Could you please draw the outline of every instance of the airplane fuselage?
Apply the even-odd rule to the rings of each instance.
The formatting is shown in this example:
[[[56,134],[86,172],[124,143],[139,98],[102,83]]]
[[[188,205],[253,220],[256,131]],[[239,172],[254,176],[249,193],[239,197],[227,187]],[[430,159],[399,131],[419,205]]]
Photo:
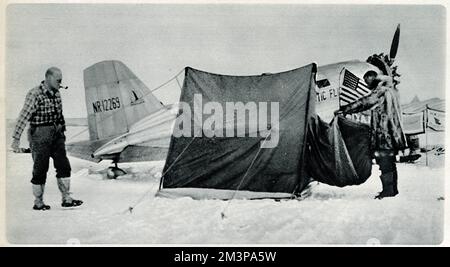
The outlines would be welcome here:
[[[377,67],[369,63],[356,60],[349,61],[330,64],[318,67],[318,73],[316,79],[317,83],[316,94],[316,113],[324,120],[329,122],[333,118],[335,110],[339,109],[340,80],[341,72],[344,68],[350,71],[361,79],[367,71],[372,70],[378,73],[381,71]]]
[[[110,159],[115,157],[129,146],[139,146],[158,147],[168,147],[171,134],[171,126],[175,118],[176,110],[169,111],[152,114],[135,123],[128,132],[117,137],[108,142],[93,153],[93,158]],[[341,72],[344,68],[350,71],[361,79],[367,71],[373,70],[379,73],[380,71],[377,67],[366,62],[355,60],[330,64],[318,67],[318,72],[316,78],[317,85],[316,88],[316,113],[325,121],[329,122],[334,116],[334,111],[339,108],[339,92]],[[162,121],[157,126],[153,125],[155,121]],[[365,122],[363,117],[357,120]],[[154,135],[156,126],[159,130]]]

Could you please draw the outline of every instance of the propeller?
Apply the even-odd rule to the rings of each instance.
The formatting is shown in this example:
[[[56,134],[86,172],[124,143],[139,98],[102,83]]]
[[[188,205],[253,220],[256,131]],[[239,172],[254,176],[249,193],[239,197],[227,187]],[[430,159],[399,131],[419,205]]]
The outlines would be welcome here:
[[[394,35],[391,45],[389,57],[390,57],[391,63],[394,61],[398,50],[400,34],[400,24],[398,24],[397,28]]]

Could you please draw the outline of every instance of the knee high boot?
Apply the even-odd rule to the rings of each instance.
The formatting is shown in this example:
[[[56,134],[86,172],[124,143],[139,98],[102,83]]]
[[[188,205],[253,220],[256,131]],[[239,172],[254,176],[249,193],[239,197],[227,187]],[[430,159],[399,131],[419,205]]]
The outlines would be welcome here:
[[[44,204],[43,198],[45,186],[46,185],[42,185],[32,184],[32,191],[35,198],[34,203],[33,209],[36,210],[46,210],[50,209],[50,206]]]
[[[394,170],[393,175],[394,176],[393,183],[394,183],[393,186],[393,190],[395,195],[397,195],[399,193],[398,190],[398,174],[397,170]]]
[[[69,195],[71,194],[70,189],[70,178],[57,178],[57,184],[62,196],[62,202],[61,206],[65,207],[69,207],[80,206],[83,202],[84,201],[74,199]]]
[[[374,198],[379,199],[381,199],[385,197],[392,197],[398,194],[395,192],[394,187],[394,172],[388,172],[390,173],[385,173],[380,176],[380,177],[382,184],[383,190]]]

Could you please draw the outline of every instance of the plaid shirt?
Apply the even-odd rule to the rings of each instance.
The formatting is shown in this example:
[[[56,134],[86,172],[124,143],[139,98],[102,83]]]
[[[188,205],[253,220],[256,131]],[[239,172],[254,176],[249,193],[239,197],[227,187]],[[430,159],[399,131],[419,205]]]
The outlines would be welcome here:
[[[54,123],[65,125],[65,124],[62,112],[62,104],[60,92],[51,90],[47,86],[43,81],[40,85],[30,90],[26,97],[24,105],[19,115],[13,135],[13,139],[20,140],[21,135],[25,128],[28,121],[29,121],[31,126],[48,125]]]

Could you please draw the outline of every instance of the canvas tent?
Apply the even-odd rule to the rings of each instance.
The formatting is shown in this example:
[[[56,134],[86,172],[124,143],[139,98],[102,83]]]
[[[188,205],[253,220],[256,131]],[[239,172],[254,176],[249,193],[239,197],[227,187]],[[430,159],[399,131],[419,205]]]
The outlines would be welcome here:
[[[445,131],[445,101],[441,99],[437,98],[433,98],[422,101],[421,102],[416,95],[413,100],[409,104],[402,105],[403,115],[404,130],[405,134],[412,135],[424,134],[426,130],[425,127],[435,131]]]
[[[370,127],[366,124],[354,121],[338,116],[333,119],[330,124],[324,122],[318,117],[313,117],[309,124],[308,139],[308,144],[309,150],[306,155],[307,169],[307,174],[311,177],[320,182],[335,186],[343,187],[350,185],[358,185],[363,183],[370,177],[371,173],[372,158],[370,148]]]
[[[407,104],[402,105],[402,112],[408,114],[420,112],[424,110],[428,107],[435,110],[445,111],[445,100],[438,98],[431,98],[426,100],[420,101],[418,97],[416,95],[411,102]]]
[[[205,135],[188,137],[184,136],[178,137],[172,136],[158,195],[167,197],[178,196],[189,196],[195,198],[218,198],[222,199],[239,198],[286,198],[293,197],[301,192],[310,181],[310,175],[306,173],[307,160],[312,158],[306,153],[315,153],[308,144],[308,134],[322,135],[321,139],[328,140],[329,144],[318,148],[324,154],[333,153],[332,165],[339,164],[341,170],[348,171],[342,174],[347,181],[330,183],[337,185],[359,184],[361,179],[357,181],[352,180],[357,173],[350,156],[340,135],[330,134],[329,130],[314,131],[309,129],[312,122],[318,119],[315,113],[315,77],[317,69],[315,63],[300,68],[280,73],[254,76],[229,76],[210,73],[186,67],[185,77],[179,102],[187,103],[191,110],[195,110],[195,96],[202,95],[204,103],[212,101],[220,103],[224,108],[228,102],[279,103],[279,126],[267,127],[271,137],[277,130],[279,134],[278,146],[271,148],[261,148],[261,143],[270,136],[259,131],[257,137],[206,137]],[[194,115],[190,123],[192,128],[204,122],[206,118],[199,120]],[[235,120],[235,125],[248,125],[252,122]],[[336,145],[344,153],[334,153]],[[314,172],[313,175],[329,175]],[[336,174],[329,179],[336,180]],[[185,112],[180,109],[178,116]],[[336,123],[332,129],[338,130]],[[368,148],[361,148],[367,152]],[[347,160],[340,160],[343,156]],[[316,180],[327,180],[321,178]]]

